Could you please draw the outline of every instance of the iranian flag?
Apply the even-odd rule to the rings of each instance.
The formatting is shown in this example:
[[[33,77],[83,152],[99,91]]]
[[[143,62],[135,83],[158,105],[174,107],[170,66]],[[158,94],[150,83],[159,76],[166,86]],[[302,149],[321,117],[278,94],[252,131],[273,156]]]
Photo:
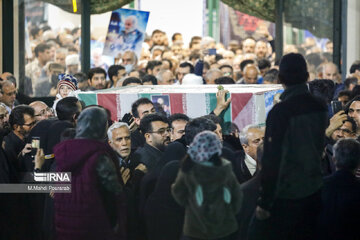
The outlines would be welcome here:
[[[214,93],[155,93],[139,93],[112,93],[104,92],[102,93],[82,93],[79,95],[80,99],[84,101],[86,105],[100,105],[110,110],[112,120],[117,121],[122,118],[123,115],[131,111],[131,106],[137,99],[145,97],[149,99],[154,103],[162,107],[167,114],[183,113],[192,118],[203,116],[208,114],[215,109],[217,103],[216,94]],[[231,97],[232,98],[230,106],[223,112],[221,116],[225,122],[234,122],[240,129],[247,125],[256,121],[256,96],[252,93],[229,93],[227,97]]]

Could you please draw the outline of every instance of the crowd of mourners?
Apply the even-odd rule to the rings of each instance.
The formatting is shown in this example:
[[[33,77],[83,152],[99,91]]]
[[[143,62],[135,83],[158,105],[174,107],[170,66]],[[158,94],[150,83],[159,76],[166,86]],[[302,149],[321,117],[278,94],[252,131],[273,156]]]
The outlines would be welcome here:
[[[232,240],[255,239],[360,239],[357,218],[360,214],[360,60],[352,64],[347,78],[343,80],[332,60],[332,42],[327,42],[325,52],[317,46],[315,40],[308,37],[302,46],[286,46],[284,55],[279,62],[275,61],[272,37],[268,34],[258,41],[248,37],[241,42],[233,41],[226,47],[209,37],[193,37],[189,45],[185,47],[180,33],[173,34],[170,45],[166,33],[156,29],[146,40],[139,60],[133,51],[125,51],[111,67],[98,59],[87,73],[81,72],[78,52],[80,29],[66,29],[56,34],[49,26],[33,27],[29,30],[34,56],[25,67],[26,73],[24,92],[18,92],[15,76],[7,72],[1,74],[0,109],[0,183],[32,183],[28,174],[52,172],[71,172],[71,193],[0,193],[0,239],[118,239],[141,240],[210,239]],[[147,98],[140,98],[131,104],[131,112],[115,123],[111,119],[111,112],[102,106],[86,104],[77,97],[79,92],[136,85],[187,85],[219,84],[225,87],[217,92],[217,105],[209,115],[193,118],[181,113],[167,114],[161,107]],[[265,124],[252,124],[240,129],[234,123],[224,122],[220,114],[228,108],[231,100],[227,98],[226,84],[282,84],[284,91],[268,115]],[[54,102],[48,105],[31,97],[55,96]],[[39,146],[34,145],[34,139],[38,140]]]

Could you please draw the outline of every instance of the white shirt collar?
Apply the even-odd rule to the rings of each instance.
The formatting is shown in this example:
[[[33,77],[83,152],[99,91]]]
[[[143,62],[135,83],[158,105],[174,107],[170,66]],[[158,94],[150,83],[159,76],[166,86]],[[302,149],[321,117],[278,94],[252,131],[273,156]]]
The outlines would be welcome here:
[[[256,167],[257,163],[256,162],[250,155],[246,154],[245,161],[245,163],[248,169],[252,176],[253,174],[254,176],[254,174],[256,171]]]

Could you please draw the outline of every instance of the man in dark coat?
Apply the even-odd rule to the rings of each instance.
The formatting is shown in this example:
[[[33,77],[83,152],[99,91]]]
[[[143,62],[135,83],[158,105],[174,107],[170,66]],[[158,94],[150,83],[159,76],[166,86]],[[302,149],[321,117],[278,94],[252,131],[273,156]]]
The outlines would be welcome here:
[[[25,140],[33,126],[34,126],[36,122],[34,116],[34,109],[25,105],[19,105],[12,110],[9,118],[9,122],[12,130],[3,140],[3,156],[0,163],[7,174],[5,181],[10,181],[6,183],[19,183],[21,179],[21,173],[24,169],[22,164],[22,159],[25,154],[31,151],[31,146],[29,145],[25,146]],[[1,227],[0,238],[2,233],[5,239],[33,239],[33,235],[30,228],[30,224],[29,211],[30,207],[28,203],[26,194],[4,194],[1,196],[2,202],[1,206],[5,208],[1,210],[1,218],[5,218],[4,225],[0,223],[4,228]]]
[[[163,155],[166,147],[170,142],[170,130],[167,118],[161,115],[157,114],[148,114],[141,120],[140,127],[141,131],[145,138],[146,142],[144,147],[138,149],[135,153],[139,158],[141,163],[145,165],[149,172],[151,172],[158,162]]]
[[[135,152],[135,150],[140,147],[143,147],[145,143],[145,139],[143,134],[140,131],[140,122],[143,117],[151,113],[155,113],[155,109],[153,103],[147,98],[141,98],[137,100],[132,104],[132,113],[137,129],[131,132],[131,136],[132,148]]]
[[[330,176],[324,179],[324,185],[322,193],[322,201],[323,207],[320,215],[319,230],[319,239],[330,240],[341,239],[345,240],[360,239],[360,233],[358,229],[358,218],[360,214],[360,182],[355,176],[355,172],[360,164],[360,143],[353,139],[341,139],[334,146],[334,158],[337,171]]]
[[[256,216],[251,233],[251,239],[314,239],[316,222],[321,204],[321,197],[320,192],[322,184],[321,160],[325,139],[325,130],[327,126],[327,108],[324,101],[311,95],[306,84],[309,76],[306,62],[302,55],[292,53],[284,56],[279,64],[279,80],[283,85],[285,89],[280,98],[281,102],[275,105],[267,116],[264,144],[264,154],[262,159],[261,186],[260,196],[257,203]]]
[[[108,137],[108,141],[110,145],[116,153],[119,161],[122,178],[124,185],[124,190],[126,194],[127,204],[127,238],[130,240],[134,240],[138,239],[140,234],[139,227],[138,204],[139,199],[140,183],[146,171],[146,168],[144,164],[140,163],[138,158],[133,153],[131,149],[131,142],[130,131],[129,127],[127,123],[121,122],[114,122],[109,128],[107,132]]]
[[[260,188],[260,179],[261,161],[258,161],[256,166],[257,168],[255,174],[252,178],[245,182],[241,185],[241,189],[243,193],[243,201],[242,206],[240,212],[236,217],[239,225],[238,235],[238,239],[247,239],[248,230],[251,219],[255,211],[256,207],[256,202],[259,196]],[[256,155],[259,160],[261,160],[263,153],[263,142],[256,148]]]
[[[180,239],[182,232],[182,228],[184,220],[184,208],[177,204],[171,194],[171,186],[175,180],[180,166],[180,162],[175,160],[167,163],[162,169],[158,180],[154,190],[150,195],[146,203],[144,213],[147,236],[147,240],[159,240]]]
[[[344,113],[344,111],[340,111],[334,115],[330,120],[330,124],[326,130],[326,141],[327,143],[324,152],[324,156],[322,160],[322,167],[323,175],[326,176],[333,174],[336,170],[335,165],[333,158],[333,146],[335,143],[337,141],[344,138],[349,138],[356,139],[356,132],[357,126],[355,121]]]
[[[144,216],[143,215],[143,210],[147,199],[149,195],[153,192],[156,182],[159,171],[163,165],[161,160],[163,159],[166,147],[170,142],[170,130],[167,118],[161,115],[157,114],[148,114],[141,120],[140,127],[141,131],[144,135],[146,140],[144,147],[138,149],[134,154],[139,159],[141,163],[145,165],[147,169],[147,173],[141,181],[140,192],[139,207],[140,217]]]
[[[34,109],[26,105],[19,105],[13,109],[10,115],[9,119],[9,123],[12,129],[12,130],[4,139],[2,145],[6,155],[8,159],[14,167],[19,174],[23,169],[20,159],[22,157],[27,153],[32,150],[29,144],[25,149],[25,139],[29,134],[36,122],[34,116]]]

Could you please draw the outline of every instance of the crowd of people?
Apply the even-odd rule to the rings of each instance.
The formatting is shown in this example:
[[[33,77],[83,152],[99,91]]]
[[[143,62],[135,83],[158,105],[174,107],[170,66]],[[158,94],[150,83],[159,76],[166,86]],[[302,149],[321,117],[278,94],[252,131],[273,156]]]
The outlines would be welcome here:
[[[0,239],[127,239],[131,240],[212,239],[230,240],[259,239],[360,239],[356,218],[360,212],[360,170],[360,62],[356,61],[351,65],[349,78],[342,79],[335,64],[331,62],[331,41],[327,45],[327,52],[320,52],[313,39],[307,39],[303,47],[289,46],[280,62],[275,63],[271,35],[257,41],[249,37],[240,43],[232,41],[227,48],[210,37],[193,37],[188,47],[184,46],[181,33],[174,34],[170,45],[164,32],[156,30],[146,39],[140,58],[133,51],[124,51],[118,63],[106,69],[96,65],[85,74],[80,71],[78,48],[79,29],[68,30],[55,35],[48,26],[30,30],[34,48],[34,59],[26,65],[25,93],[18,92],[16,78],[10,73],[1,74],[0,115],[0,183],[28,183],[27,173],[48,172],[71,172],[71,193],[0,194]],[[224,123],[221,113],[228,108],[231,100],[225,98],[227,90],[221,88],[217,94],[217,105],[209,115],[193,118],[181,113],[167,114],[148,98],[140,98],[132,103],[130,112],[117,122],[111,121],[111,112],[104,107],[95,105],[86,106],[77,96],[78,91],[95,91],[101,89],[146,84],[152,85],[255,84],[283,84],[284,90],[279,101],[268,114],[266,124],[251,124],[240,130],[234,123]],[[40,101],[32,101],[32,96],[49,96],[56,98],[53,104],[48,105]],[[228,131],[223,131],[224,124],[231,124]],[[39,140],[39,147],[32,144],[34,138]]]

